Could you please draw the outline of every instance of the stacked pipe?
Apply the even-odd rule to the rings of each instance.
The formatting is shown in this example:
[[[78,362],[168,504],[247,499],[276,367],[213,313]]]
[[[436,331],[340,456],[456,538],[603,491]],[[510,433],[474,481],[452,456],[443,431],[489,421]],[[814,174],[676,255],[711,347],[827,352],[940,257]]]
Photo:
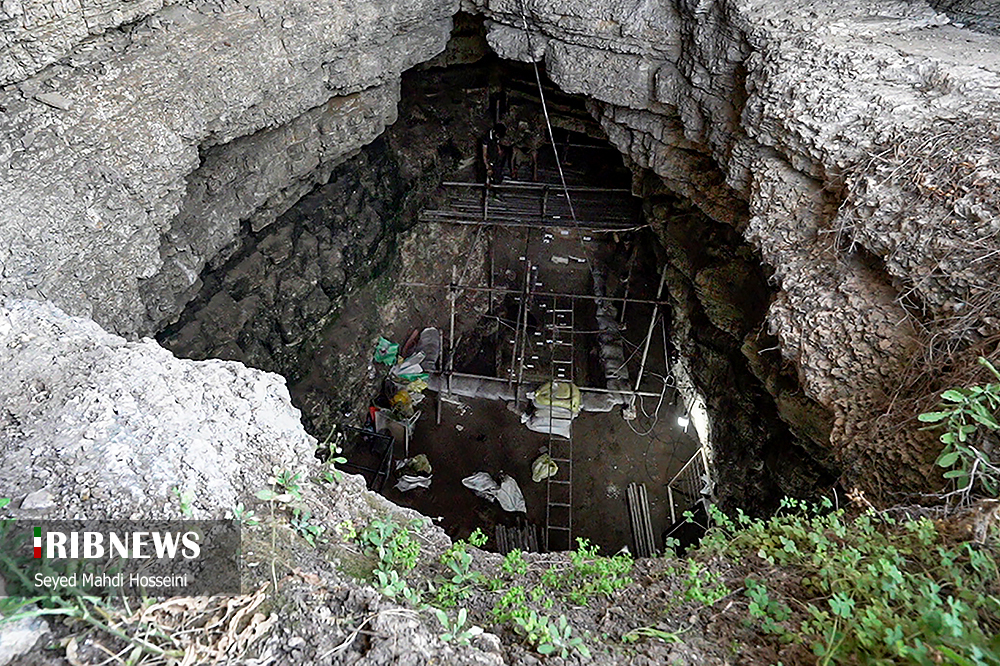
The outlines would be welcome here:
[[[652,528],[647,494],[645,484],[630,483],[626,492],[626,500],[632,532],[636,557],[653,557],[657,551]]]

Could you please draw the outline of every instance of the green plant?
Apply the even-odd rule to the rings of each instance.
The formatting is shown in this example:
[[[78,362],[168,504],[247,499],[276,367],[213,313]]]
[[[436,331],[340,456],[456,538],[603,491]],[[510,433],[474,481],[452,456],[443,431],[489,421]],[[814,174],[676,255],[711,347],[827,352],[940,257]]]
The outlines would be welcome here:
[[[181,513],[184,517],[189,518],[193,516],[193,502],[195,497],[193,491],[186,491],[182,492],[179,487],[173,487],[172,492],[179,501]]]
[[[732,519],[711,511],[713,525],[698,554],[720,554],[731,559],[754,558],[782,574],[765,586],[759,579],[747,578],[745,592],[751,623],[763,633],[781,641],[797,641],[811,648],[820,663],[1000,664],[1000,641],[995,628],[1000,625],[1000,601],[996,593],[1000,577],[992,548],[966,542],[953,543],[938,531],[937,524],[925,518],[901,521],[871,512],[851,518],[825,501],[816,507],[794,500],[785,500],[777,514],[766,520]],[[988,543],[996,544],[995,527]],[[802,598],[794,607],[785,602]],[[789,590],[800,591],[791,597]]]
[[[9,505],[12,500],[12,498],[6,497],[0,497],[0,509],[2,509]]]
[[[291,472],[287,470],[275,470],[274,475],[267,480],[271,487],[262,489],[256,493],[256,497],[264,501],[289,504],[302,499],[300,480],[300,474]]]
[[[771,599],[765,584],[752,578],[747,577],[745,581],[745,595],[749,599],[748,612],[750,617],[764,633],[778,636],[786,641],[790,641],[793,637],[783,623],[788,621],[791,617],[791,609],[782,602]]]
[[[349,519],[345,519],[333,527],[334,531],[343,539],[347,541],[355,541],[358,535],[354,523]]]
[[[539,615],[534,610],[527,613],[514,615],[512,619],[516,632],[523,636],[528,644],[535,648],[539,653],[544,655],[557,654],[563,658],[567,658],[572,650],[589,659],[590,652],[582,637],[573,635],[573,630],[565,615],[561,615],[557,620],[544,615]]]
[[[294,530],[308,542],[311,546],[315,547],[318,541],[327,541],[324,537],[325,527],[316,523],[312,522],[312,515],[310,511],[306,509],[294,508],[291,524]]]
[[[400,577],[399,573],[395,570],[387,571],[379,569],[374,572],[377,589],[383,594],[391,598],[401,597],[417,607],[420,603],[421,599],[420,593],[409,587],[405,579]]]
[[[467,550],[467,545],[480,546],[485,545],[487,537],[477,528],[469,538],[469,542],[461,541],[456,541],[440,556],[440,561],[449,571],[448,577],[439,581],[439,586],[435,588],[435,603],[442,607],[452,607],[457,605],[460,600],[468,597],[471,587],[475,585],[485,583],[486,579],[480,572],[470,570],[473,557]]]
[[[420,547],[418,541],[413,538],[409,528],[400,525],[390,519],[382,519],[376,518],[365,527],[358,536],[359,543],[366,551],[375,556],[377,562],[375,568],[387,571],[394,570],[409,571],[415,567],[419,559]]]
[[[577,538],[578,548],[570,553],[572,568],[564,570],[551,568],[542,574],[542,583],[550,588],[564,591],[567,598],[573,603],[584,606],[593,598],[599,596],[609,596],[617,590],[631,584],[632,580],[628,575],[634,563],[629,553],[624,552],[608,557],[598,555],[599,547],[590,545],[589,540]]]
[[[523,586],[518,585],[510,588],[504,593],[500,597],[495,603],[491,613],[495,620],[499,623],[506,622],[512,620],[515,615],[525,615],[528,613],[526,592]]]
[[[994,464],[977,443],[974,436],[980,426],[994,432],[1000,431],[1000,423],[995,416],[1000,404],[1000,383],[988,383],[964,388],[952,388],[941,393],[942,400],[935,411],[922,413],[917,418],[922,422],[931,424],[928,429],[945,429],[939,438],[944,445],[936,461],[937,466],[946,469],[943,476],[956,484],[956,492],[967,500],[976,484],[991,496],[996,497],[1000,486],[1000,466]],[[986,359],[980,356],[979,363],[990,371],[996,379],[1000,381],[1000,372]]]
[[[256,527],[260,522],[254,511],[249,509],[240,501],[233,510],[233,518],[243,526],[248,527]]]
[[[346,433],[340,431],[335,424],[331,429],[325,440],[320,444],[319,448],[325,461],[325,466],[318,480],[323,483],[339,482],[342,478],[342,472],[336,468],[336,465],[347,463],[347,459],[341,455],[343,452],[342,445],[346,440]]]
[[[685,599],[709,606],[713,605],[730,594],[731,590],[723,582],[721,574],[710,570],[702,564],[693,559],[688,559],[687,575],[684,580],[685,588]]]
[[[467,609],[463,608],[459,610],[455,619],[451,620],[445,612],[439,609],[434,609],[434,613],[446,631],[439,636],[444,642],[454,642],[461,645],[469,645],[470,639],[484,632],[480,627],[474,626],[465,627],[468,617]]]
[[[670,632],[652,627],[639,627],[629,631],[622,635],[621,639],[623,643],[634,643],[647,638],[651,638],[661,640],[667,643],[680,643],[680,632]]]
[[[473,560],[473,556],[467,552],[465,542],[459,541],[450,546],[441,557],[441,561],[449,570],[451,574],[450,582],[460,586],[469,583],[476,583],[482,581],[482,576],[479,572],[471,571],[471,565]]]
[[[501,569],[506,573],[512,576],[527,574],[528,569],[528,565],[523,556],[520,550],[515,549],[508,553],[501,564]]]

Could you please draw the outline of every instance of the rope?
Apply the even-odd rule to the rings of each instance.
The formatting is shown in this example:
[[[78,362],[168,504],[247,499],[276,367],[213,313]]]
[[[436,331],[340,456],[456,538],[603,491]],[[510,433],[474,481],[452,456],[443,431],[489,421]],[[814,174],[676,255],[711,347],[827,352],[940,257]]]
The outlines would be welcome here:
[[[523,0],[519,0],[519,9],[524,29],[538,89],[542,108],[560,179],[567,201],[574,224],[577,225],[578,221],[570,195],[566,179],[558,153],[553,128],[551,123],[538,65],[534,58],[534,49]]]

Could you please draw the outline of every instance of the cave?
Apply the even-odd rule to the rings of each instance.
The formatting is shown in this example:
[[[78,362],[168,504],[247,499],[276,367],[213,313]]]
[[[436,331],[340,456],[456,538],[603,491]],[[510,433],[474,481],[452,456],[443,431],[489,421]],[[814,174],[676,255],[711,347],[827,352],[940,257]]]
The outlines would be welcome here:
[[[610,144],[583,97],[560,91],[541,67],[504,60],[490,53],[481,20],[459,13],[445,54],[403,73],[398,119],[267,226],[243,222],[238,238],[201,272],[197,292],[177,320],[159,330],[158,341],[181,357],[230,359],[285,376],[307,428],[321,443],[340,433],[346,470],[364,474],[369,488],[438,520],[452,538],[466,538],[477,526],[493,536],[499,549],[568,550],[582,537],[612,553],[627,546],[648,554],[662,550],[664,537],[687,535],[684,516],[713,502],[766,514],[784,494],[811,498],[829,491],[837,480],[837,465],[820,448],[830,428],[829,415],[805,397],[761,326],[772,295],[766,266],[733,226],[712,220]],[[439,338],[434,366],[417,369],[423,384],[414,391],[371,356],[379,336],[398,344],[401,362],[425,328]],[[461,481],[479,472],[516,480],[526,511],[510,512],[474,495]],[[580,397],[566,428],[532,397],[550,383],[578,387]],[[423,453],[433,469],[430,486],[400,491],[398,464]],[[532,464],[547,454],[558,471],[533,482]],[[394,409],[394,394],[400,390],[420,404]]]
[[[296,0],[3,0],[0,16],[0,535],[34,540],[49,521],[216,522],[241,535],[226,588],[141,590],[134,603],[66,589],[4,597],[0,663],[102,663],[116,660],[197,663],[761,663],[974,662],[996,647],[997,508],[996,433],[934,430],[942,402],[996,380],[1000,340],[1000,15],[993,0],[633,0],[367,0],[361,3]],[[49,565],[35,550],[0,542],[0,583],[30,586],[18,564]],[[701,535],[708,510],[720,528]]]

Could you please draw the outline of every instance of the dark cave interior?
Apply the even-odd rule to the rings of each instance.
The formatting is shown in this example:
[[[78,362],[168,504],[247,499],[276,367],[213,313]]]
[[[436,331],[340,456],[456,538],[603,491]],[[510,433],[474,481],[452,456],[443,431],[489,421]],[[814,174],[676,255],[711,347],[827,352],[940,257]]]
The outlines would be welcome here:
[[[683,512],[712,493],[764,512],[790,487],[799,495],[832,484],[836,468],[803,447],[803,438],[789,432],[761,378],[790,382],[777,362],[746,363],[744,344],[761,325],[769,297],[765,271],[736,231],[643,184],[587,112],[585,101],[544,83],[546,117],[532,67],[487,56],[469,64],[418,67],[403,77],[399,121],[271,225],[255,232],[246,225],[239,248],[204,271],[200,294],[158,339],[180,356],[237,360],[285,376],[308,430],[322,442],[339,429],[349,464],[392,501],[438,519],[453,538],[466,538],[476,526],[499,539],[487,547],[568,550],[580,536],[611,552],[634,544],[633,515],[647,513],[655,550]],[[444,340],[438,369],[428,379],[433,388],[412,392],[418,417],[406,428],[409,413],[392,412],[391,400],[402,384],[388,380],[389,367],[372,362],[371,351],[379,335],[401,344],[426,326],[439,329]],[[584,410],[572,419],[571,437],[527,429],[530,394],[549,382],[575,384],[599,411]],[[705,315],[705,289],[678,267],[694,265],[721,270],[723,298],[740,331],[721,330],[714,317]],[[477,471],[517,481],[527,511],[508,512],[461,484]],[[397,461],[423,453],[433,467],[431,487],[398,491]],[[695,398],[703,401],[712,416],[712,445],[702,448],[690,415]],[[558,463],[556,474],[533,482],[532,465],[543,453]],[[390,415],[389,439],[378,437],[368,418],[373,406]],[[629,485],[643,483],[646,502],[638,502]],[[683,382],[675,370],[681,354],[687,356]],[[488,138],[499,123],[507,130],[498,142]],[[495,163],[490,185],[486,187],[485,160]],[[452,383],[480,384],[463,395]]]

